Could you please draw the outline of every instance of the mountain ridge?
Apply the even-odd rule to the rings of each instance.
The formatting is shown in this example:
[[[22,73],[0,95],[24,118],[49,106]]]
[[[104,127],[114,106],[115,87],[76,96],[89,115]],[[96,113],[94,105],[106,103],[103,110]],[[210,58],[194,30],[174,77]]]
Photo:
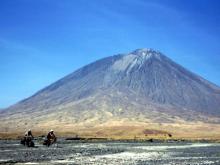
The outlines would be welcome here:
[[[130,53],[111,56],[98,60],[79,69],[39,91],[30,97],[12,106],[0,113],[0,123],[12,123],[10,120],[17,124],[18,130],[27,125],[38,128],[42,128],[49,123],[53,123],[57,127],[67,126],[71,128],[79,127],[83,128],[107,125],[111,122],[123,125],[138,123],[140,124],[161,123],[170,123],[175,125],[178,123],[220,123],[220,87],[187,70],[158,51],[151,49],[136,49]],[[29,116],[33,117],[33,120],[28,122],[23,119]]]

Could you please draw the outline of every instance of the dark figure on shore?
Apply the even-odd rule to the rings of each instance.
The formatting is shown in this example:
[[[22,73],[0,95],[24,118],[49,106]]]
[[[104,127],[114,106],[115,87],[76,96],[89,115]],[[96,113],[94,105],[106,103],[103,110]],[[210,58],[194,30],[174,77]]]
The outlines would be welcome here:
[[[48,133],[47,138],[44,142],[43,144],[48,146],[48,147],[54,143],[55,143],[57,138],[56,137],[53,130],[50,130]]]
[[[29,147],[34,147],[34,142],[32,140],[34,139],[31,129],[27,130],[29,131],[26,131],[24,136],[22,140],[21,139],[21,144],[25,145]]]

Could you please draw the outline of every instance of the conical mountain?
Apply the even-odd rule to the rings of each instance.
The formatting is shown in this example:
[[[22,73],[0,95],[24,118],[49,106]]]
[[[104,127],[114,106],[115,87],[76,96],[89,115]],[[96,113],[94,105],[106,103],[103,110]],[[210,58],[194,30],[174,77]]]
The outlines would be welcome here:
[[[79,69],[38,92],[32,96],[14,105],[3,111],[0,115],[0,122],[10,124],[16,124],[18,130],[26,125],[36,128],[44,128],[51,124],[58,129],[64,127],[68,129],[78,127],[82,128],[87,127],[104,126],[121,125],[136,125],[150,123],[170,123],[191,122],[218,123],[220,116],[220,88],[199,76],[189,71],[171,60],[160,52],[149,49],[139,49],[127,54],[120,54],[105,58],[97,61]]]

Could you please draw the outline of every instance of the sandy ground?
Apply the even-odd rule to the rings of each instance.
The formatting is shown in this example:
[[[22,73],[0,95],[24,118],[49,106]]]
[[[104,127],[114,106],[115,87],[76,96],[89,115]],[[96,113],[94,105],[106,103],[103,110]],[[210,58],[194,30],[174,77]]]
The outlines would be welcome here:
[[[15,140],[0,140],[0,164],[69,164],[91,164],[89,165],[98,164],[98,165],[105,164],[119,165],[139,164],[162,165],[160,164],[169,165],[209,165],[220,165],[220,144],[216,143],[185,143],[181,142],[177,143],[144,143],[138,142],[134,143],[116,142],[87,142],[67,141],[63,139],[60,139],[57,144],[50,147],[42,146],[39,141],[35,140],[36,147],[32,148],[28,148],[19,144],[19,141]]]

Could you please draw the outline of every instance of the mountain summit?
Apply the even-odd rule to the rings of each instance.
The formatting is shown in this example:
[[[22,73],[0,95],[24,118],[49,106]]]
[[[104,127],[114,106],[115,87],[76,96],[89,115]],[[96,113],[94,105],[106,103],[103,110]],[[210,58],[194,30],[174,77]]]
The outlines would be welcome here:
[[[61,128],[71,129],[79,127],[83,128],[101,126],[114,126],[137,125],[149,123],[169,123],[173,124],[180,123],[198,122],[205,123],[219,123],[220,113],[220,88],[199,76],[189,71],[173,61],[161,53],[152,49],[138,49],[130,53],[114,55],[97,61],[79,69],[38,92],[32,96],[2,111],[0,115],[0,122],[10,124],[16,124],[16,129],[20,129],[25,126],[37,128],[45,128],[49,125],[52,125],[58,129]]]

